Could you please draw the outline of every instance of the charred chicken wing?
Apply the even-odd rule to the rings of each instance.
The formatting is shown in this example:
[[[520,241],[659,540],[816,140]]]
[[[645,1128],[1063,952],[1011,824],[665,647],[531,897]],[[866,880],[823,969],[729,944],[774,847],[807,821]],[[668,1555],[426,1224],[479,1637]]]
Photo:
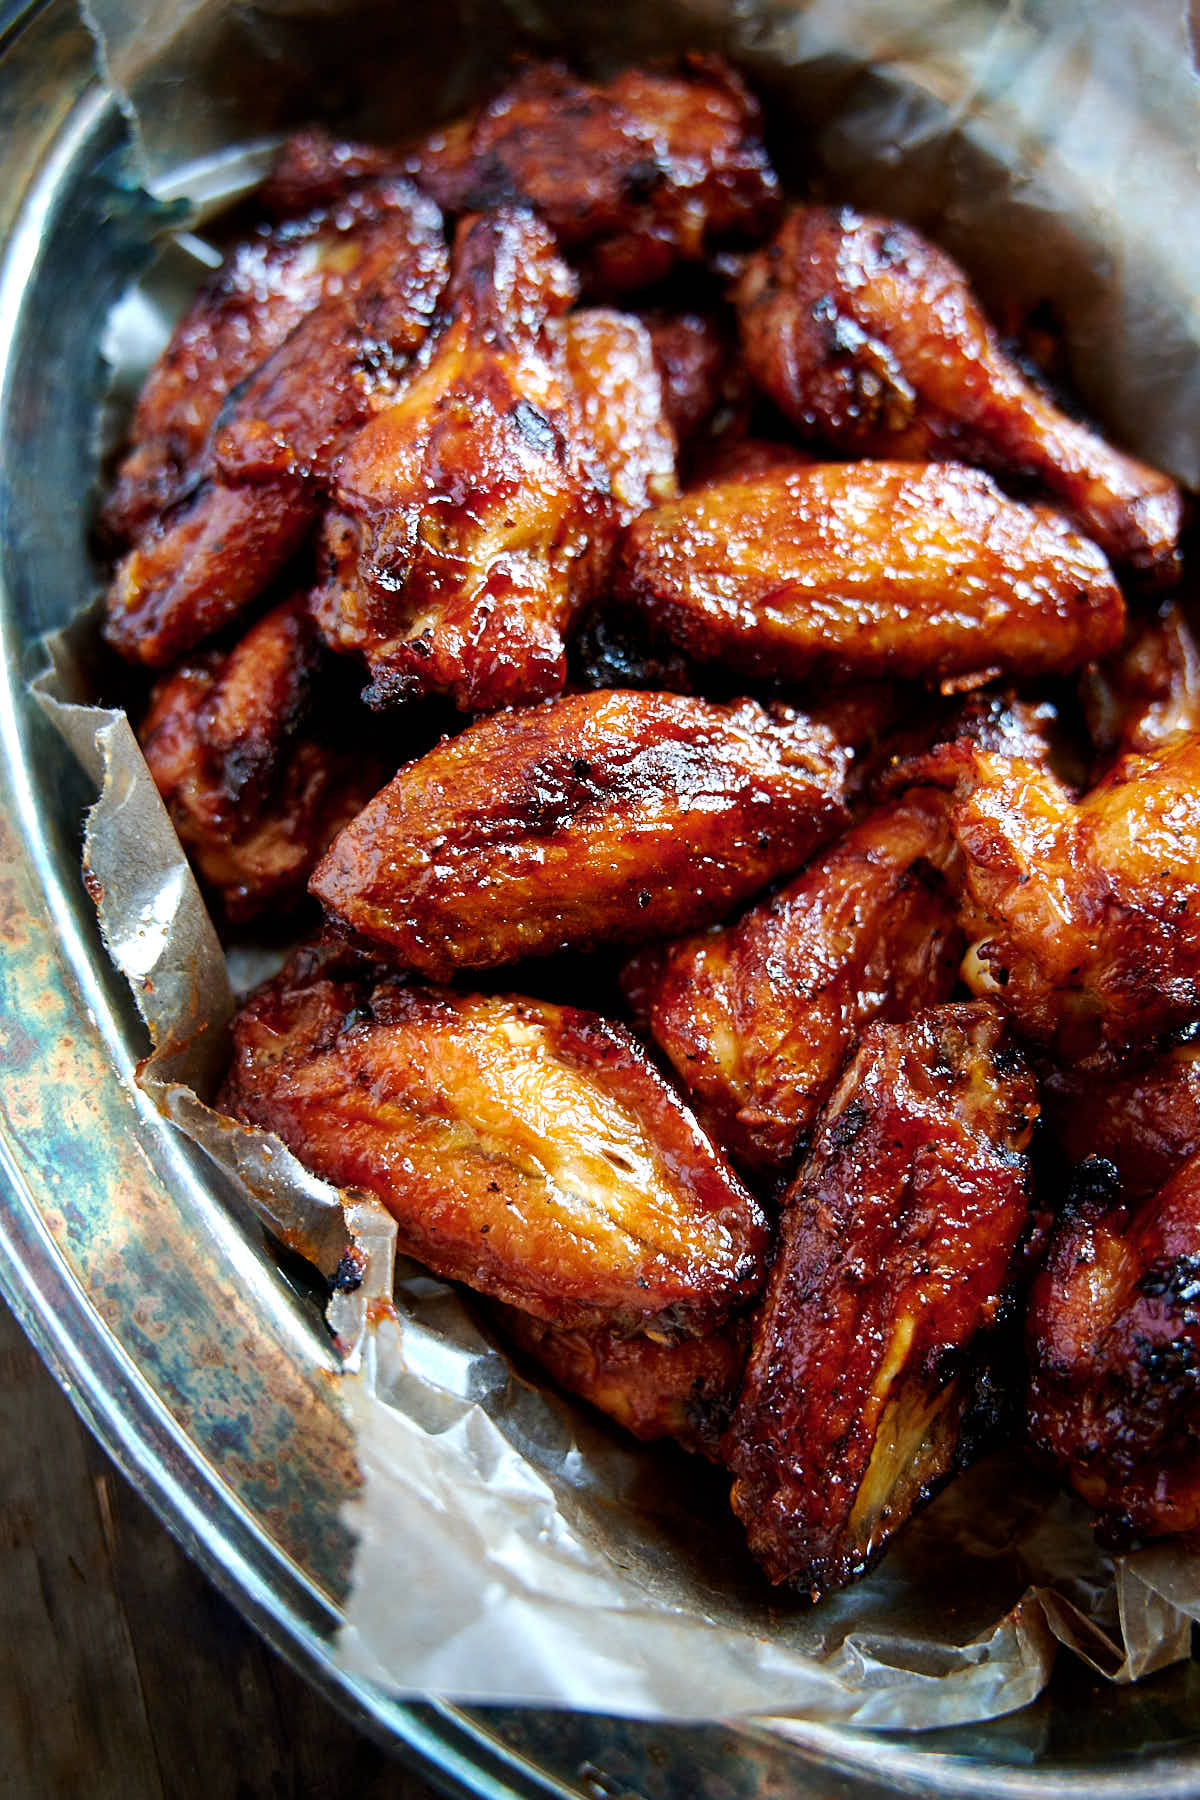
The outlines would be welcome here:
[[[735,1477],[732,1498],[753,1550],[774,1582],[793,1582],[816,1597],[862,1574],[905,1520],[973,1452],[971,1412],[986,1355],[984,1334],[1000,1313],[1028,1217],[1026,1146],[1037,1109],[1034,1084],[1017,1053],[1005,1046],[1002,1016],[986,1003],[929,1009],[904,1025],[873,1024],[819,1122],[813,1146],[783,1204],[779,1242],[764,1301],[755,1323],[746,1379],[724,1447]]]
[[[965,461],[1038,482],[1113,559],[1150,581],[1169,583],[1178,575],[1177,545],[1182,519],[1182,497],[1170,478],[1118,451],[1052,405],[1004,354],[956,264],[915,232],[898,222],[813,206],[793,209],[772,244],[749,259],[737,293],[746,358],[754,378],[799,428],[851,455]]]
[[[562,1326],[653,1330],[664,1337],[711,1329],[755,1288],[761,1274],[766,1224],[758,1207],[629,1034],[592,1013],[511,997],[476,997],[339,967],[302,951],[275,980],[256,991],[236,1020],[234,1060],[221,1103],[235,1118],[273,1131],[319,1177],[378,1196],[397,1219],[402,1247],[438,1272]]]
[[[1066,1155],[1076,1164],[1096,1156],[1115,1168],[1124,1198],[1135,1203],[1160,1190],[1200,1148],[1200,1043],[1195,1027],[1187,1027],[1167,1047],[1125,1059],[1115,1068],[1072,1065],[1050,1068],[1042,1073],[1041,1089],[1046,1117]]]
[[[898,1019],[951,996],[963,947],[952,898],[936,871],[950,853],[943,796],[917,794],[876,811],[820,856],[796,879],[734,923],[668,947],[649,949],[633,959],[624,976],[631,1000],[718,1142],[747,1164],[790,1174],[807,1133],[865,1027],[873,1018]]]
[[[771,880],[796,869],[845,819],[840,799],[843,759],[830,734],[782,708],[773,717],[750,700],[728,708],[678,695],[630,691],[582,694],[480,720],[403,770],[337,839],[313,876],[310,888],[340,928],[434,978],[559,950],[643,939],[712,922]]]
[[[310,870],[339,830],[359,811],[387,773],[383,758],[323,714],[320,687],[322,648],[302,599],[293,599],[270,612],[230,651],[202,652],[157,684],[139,735],[146,760],[193,866],[230,923],[240,923],[271,908],[285,909],[303,898]]]
[[[351,433],[393,392],[403,366],[424,339],[445,280],[446,258],[439,214],[429,201],[411,189],[372,228],[337,292],[321,300],[256,371],[236,389],[214,422],[196,485],[178,500],[120,563],[109,591],[107,637],[123,656],[160,668],[227,624],[260,595],[308,535],[331,479],[335,456]]]
[[[584,1399],[643,1442],[671,1438],[688,1450],[719,1462],[719,1446],[745,1366],[749,1332],[744,1318],[733,1319],[710,1334],[668,1342],[644,1334],[631,1336],[608,1329],[568,1330],[511,1307],[494,1309],[501,1332],[543,1368],[562,1387]]]
[[[448,297],[450,321],[400,398],[372,420],[350,445],[338,471],[335,507],[324,527],[327,575],[314,604],[329,644],[364,655],[373,679],[367,698],[378,706],[424,692],[449,693],[463,710],[485,710],[558,692],[564,685],[566,629],[605,565],[616,526],[608,469],[587,434],[565,356],[546,324],[570,304],[574,285],[544,226],[529,212],[511,208],[462,222]],[[653,454],[638,464],[646,431],[631,428],[626,474],[632,499],[640,482],[652,481]],[[572,332],[582,356],[587,325]]]
[[[1135,1210],[1095,1195],[1063,1216],[1045,1268],[1033,1286],[1028,1323],[1030,1365],[1029,1428],[1033,1442],[1057,1461],[1081,1496],[1100,1511],[1110,1539],[1200,1531],[1200,1156],[1193,1157],[1161,1190]]]
[[[798,678],[814,672],[854,678],[897,677],[972,686],[1003,671],[1034,675],[1073,669],[1117,646],[1125,616],[1120,592],[1100,551],[1045,507],[1027,507],[1005,498],[984,473],[963,467],[862,462],[789,469],[708,485],[643,515],[626,534],[617,586],[620,596],[638,604],[694,657],[726,662],[752,676]]]

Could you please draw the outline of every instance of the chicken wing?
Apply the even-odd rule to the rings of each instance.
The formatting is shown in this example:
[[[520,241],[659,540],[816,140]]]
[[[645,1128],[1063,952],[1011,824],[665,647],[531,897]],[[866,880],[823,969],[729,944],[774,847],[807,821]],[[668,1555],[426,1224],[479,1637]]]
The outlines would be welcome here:
[[[678,492],[675,467],[676,439],[667,415],[662,376],[649,332],[634,315],[593,307],[573,312],[559,326],[565,364],[579,401],[583,425],[608,474],[615,518],[622,528],[650,506],[674,498]]]
[[[164,666],[236,617],[263,592],[310,532],[340,447],[374,407],[384,404],[428,329],[447,274],[440,216],[433,204],[410,188],[370,229],[336,292],[321,300],[256,371],[233,392],[214,423],[194,487],[174,504],[120,563],[109,591],[107,638],[123,656],[156,667]]]
[[[650,948],[634,958],[625,971],[626,992],[711,1133],[735,1157],[754,1168],[791,1173],[804,1140],[864,1027],[875,1018],[902,1020],[921,1008],[950,998],[964,946],[956,921],[954,901],[937,872],[950,853],[943,795],[918,793],[877,810],[815,859],[799,877],[735,922],[675,945]]]
[[[373,252],[376,232],[396,210],[406,219],[412,189],[379,182],[349,193],[336,208],[311,211],[303,218],[270,228],[263,226],[234,247],[182,319],[140,392],[131,427],[131,447],[119,466],[115,486],[100,515],[101,529],[116,542],[131,543],[187,488],[226,398],[279,347],[311,309],[353,285],[355,267]]]
[[[407,174],[451,216],[517,204],[535,209],[571,256],[581,261],[590,292],[614,295],[657,282],[680,261],[696,262],[724,241],[755,242],[771,227],[778,213],[778,184],[762,143],[758,105],[733,71],[719,57],[691,55],[676,74],[629,69],[603,85],[581,81],[559,64],[532,65],[484,105],[410,146],[390,149],[337,140],[321,131],[305,131],[285,145],[263,191],[268,210],[288,215],[325,203],[356,181],[385,174]]]
[[[549,334],[546,324],[570,304],[574,285],[544,226],[529,212],[508,208],[461,223],[448,298],[450,321],[400,398],[373,419],[348,447],[337,476],[336,505],[325,524],[326,577],[313,602],[321,629],[332,647],[364,656],[373,679],[366,698],[376,706],[428,692],[448,693],[462,710],[486,711],[559,692],[566,678],[565,638],[570,622],[607,565],[617,521],[607,468],[587,434],[563,349]],[[647,437],[640,428],[626,445],[630,500],[639,481],[652,482],[653,453],[634,471]]]
[[[960,917],[972,944],[962,970],[973,991],[999,1000],[1020,1031],[1069,1061],[1127,1048],[1200,1018],[1200,737],[1184,735],[1148,755],[1129,754],[1079,803],[1046,767],[959,743],[946,752],[947,765],[958,765],[957,790],[949,821],[962,857]],[[933,778],[939,758],[935,755],[925,773]]]
[[[309,884],[336,926],[434,978],[559,950],[642,940],[711,922],[780,874],[793,872],[845,820],[840,798],[844,760],[830,734],[783,708],[772,716],[752,701],[725,708],[681,695],[602,691],[482,719],[403,770],[336,840]]]
[[[932,1008],[904,1025],[872,1024],[819,1123],[811,1152],[783,1202],[778,1249],[753,1336],[745,1383],[723,1448],[735,1478],[732,1499],[754,1553],[774,1582],[793,1582],[816,1597],[862,1574],[912,1512],[974,1452],[972,1412],[987,1363],[986,1332],[1001,1313],[1028,1220],[1026,1147],[1036,1113],[1035,1086],[1019,1055],[1005,1045],[1002,1015],[986,1004]]]
[[[1101,553],[1052,512],[1007,500],[984,473],[960,466],[862,462],[793,469],[703,487],[641,516],[626,533],[616,585],[617,595],[640,606],[694,657],[725,662],[753,676],[795,678],[815,673],[860,679],[888,676],[974,686],[1002,671],[1032,675],[1074,669],[1118,644],[1124,619],[1122,596]]]
[[[1168,1047],[1126,1059],[1115,1069],[1085,1065],[1054,1066],[1042,1072],[1041,1087],[1046,1117],[1067,1156],[1077,1164],[1094,1155],[1115,1167],[1125,1199],[1135,1203],[1160,1190],[1200,1148],[1200,1044],[1195,1027],[1188,1027]]]
[[[651,1329],[665,1337],[712,1329],[753,1291],[761,1275],[766,1232],[764,1216],[628,1032],[594,1014],[515,997],[481,997],[413,985],[302,951],[243,1007],[234,1026],[234,1060],[220,1104],[237,1119],[274,1131],[307,1167],[326,1180],[378,1196],[398,1221],[401,1247],[439,1273],[564,1326]]]
[[[269,910],[285,910],[303,899],[310,871],[336,834],[355,816],[389,772],[383,756],[364,743],[344,716],[330,720],[314,694],[323,660],[322,648],[301,597],[282,604],[257,623],[231,651],[203,651],[156,685],[139,737],[146,760],[192,865],[230,923],[242,923]]]
[[[559,65],[534,65],[472,116],[433,134],[413,150],[403,167],[450,214],[517,202],[532,207],[543,217],[569,255],[579,258],[590,293],[618,294],[659,281],[680,261],[697,261],[722,240],[756,241],[770,228],[778,211],[778,186],[762,145],[758,106],[733,71],[717,57],[691,56],[676,75],[629,69],[601,86],[580,81]]]
[[[671,1438],[690,1451],[718,1462],[720,1438],[727,1425],[746,1362],[749,1332],[745,1319],[739,1316],[708,1335],[666,1342],[645,1335],[627,1336],[607,1329],[567,1330],[510,1307],[496,1307],[493,1312],[502,1334],[541,1366],[562,1387],[591,1404],[643,1442]]]
[[[1100,1512],[1109,1541],[1200,1531],[1200,1156],[1195,1156],[1155,1195],[1133,1210],[1100,1194],[1069,1210],[1061,1219],[1046,1266],[1033,1285],[1028,1320],[1030,1372],[1028,1418],[1031,1440],[1064,1470],[1077,1492]]]
[[[747,362],[753,377],[799,428],[849,454],[977,463],[1045,489],[1112,558],[1148,581],[1169,584],[1177,577],[1182,497],[1170,478],[1122,453],[1054,407],[1004,354],[958,267],[919,234],[898,222],[818,207],[791,210],[773,244],[749,259],[736,294]]]
[[[1083,672],[1080,682],[1084,716],[1102,769],[1125,750],[1151,751],[1179,731],[1200,731],[1200,648],[1177,601],[1162,602],[1155,615],[1131,619],[1125,642],[1116,653],[1102,663]]]

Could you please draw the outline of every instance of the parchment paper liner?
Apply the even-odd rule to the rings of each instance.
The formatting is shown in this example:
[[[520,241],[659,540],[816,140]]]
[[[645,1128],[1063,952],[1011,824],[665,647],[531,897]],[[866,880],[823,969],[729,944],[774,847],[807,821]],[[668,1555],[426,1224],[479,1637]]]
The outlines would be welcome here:
[[[276,1140],[226,1121],[209,1106],[225,1057],[233,990],[217,938],[124,715],[89,704],[96,622],[87,614],[56,639],[39,697],[102,790],[88,821],[85,866],[108,950],[130,981],[155,1046],[140,1078],[158,1107],[238,1179],[261,1221],[329,1274],[358,1264],[362,1285],[336,1295],[329,1314],[345,1353],[344,1400],[356,1424],[364,1489],[352,1509],[359,1550],[337,1654],[347,1667],[402,1692],[695,1719],[776,1715],[865,1726],[923,1728],[986,1718],[1026,1703],[1046,1684],[1057,1639],[1113,1680],[1128,1681],[1188,1655],[1191,1621],[1200,1618],[1200,1559],[1168,1544],[1113,1561],[1096,1551],[1085,1511],[1012,1453],[990,1458],[951,1486],[902,1536],[872,1577],[815,1608],[766,1590],[723,1503],[721,1478],[673,1451],[640,1450],[512,1369],[458,1293],[395,1255],[395,1227],[379,1204],[315,1181]],[[741,4],[734,11],[678,0],[658,8],[445,8],[416,80],[392,34],[370,57],[372,93],[353,122],[387,135],[379,98],[402,93],[404,127],[458,109],[518,36],[615,59],[718,42],[801,112],[831,191],[927,224],[966,260],[983,287],[1056,300],[1082,387],[1132,445],[1194,483],[1200,473],[1200,259],[1180,209],[1196,199],[1196,95],[1179,18],[1057,5],[1051,30],[1035,8]],[[212,158],[188,189],[201,202],[229,143],[324,110],[311,92],[305,46],[318,36],[326,100],[383,15],[318,4],[159,6],[151,33],[137,0],[96,0],[90,19],[137,126],[151,190],[186,155]],[[126,335],[120,351],[130,368],[156,348]],[[206,103],[178,107],[184,78]],[[1153,78],[1154,117],[1134,100]]]

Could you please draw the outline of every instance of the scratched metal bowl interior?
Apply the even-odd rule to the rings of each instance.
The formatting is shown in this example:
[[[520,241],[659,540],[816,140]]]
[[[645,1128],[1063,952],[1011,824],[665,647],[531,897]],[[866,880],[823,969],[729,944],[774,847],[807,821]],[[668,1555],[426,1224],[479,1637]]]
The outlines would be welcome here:
[[[1111,1689],[1064,1656],[1050,1689],[1035,1705],[985,1726],[898,1739],[819,1727],[786,1744],[761,1731],[650,1725],[539,1711],[403,1704],[335,1669],[328,1648],[348,1579],[351,1545],[338,1510],[354,1479],[353,1446],[334,1397],[333,1364],[314,1289],[277,1259],[202,1157],[144,1104],[132,1077],[145,1037],[124,987],[107,964],[79,875],[80,821],[92,789],[28,698],[26,682],[41,667],[40,635],[66,619],[96,584],[87,546],[106,373],[98,349],[118,302],[167,317],[203,273],[202,247],[168,243],[161,217],[130,184],[124,116],[93,70],[92,48],[70,5],[53,2],[0,15],[0,203],[8,239],[0,289],[0,516],[4,549],[2,607],[6,678],[0,700],[4,960],[0,964],[0,1048],[6,1079],[0,1119],[0,1276],[9,1298],[82,1414],[173,1531],[265,1634],[369,1730],[421,1759],[448,1788],[488,1795],[551,1793],[670,1800],[700,1794],[1200,1794],[1200,1681],[1193,1661],[1130,1689]],[[238,192],[257,161],[243,155],[206,174],[213,200]],[[195,191],[197,170],[179,170],[176,191]]]

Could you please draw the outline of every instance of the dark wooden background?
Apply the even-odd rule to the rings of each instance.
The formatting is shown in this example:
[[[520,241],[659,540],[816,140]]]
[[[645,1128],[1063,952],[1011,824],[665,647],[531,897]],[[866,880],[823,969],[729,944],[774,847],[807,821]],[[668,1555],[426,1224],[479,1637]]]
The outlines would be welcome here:
[[[17,1800],[383,1800],[433,1800],[435,1790],[355,1730],[260,1640],[193,1566],[87,1433],[0,1301],[0,1795]]]

